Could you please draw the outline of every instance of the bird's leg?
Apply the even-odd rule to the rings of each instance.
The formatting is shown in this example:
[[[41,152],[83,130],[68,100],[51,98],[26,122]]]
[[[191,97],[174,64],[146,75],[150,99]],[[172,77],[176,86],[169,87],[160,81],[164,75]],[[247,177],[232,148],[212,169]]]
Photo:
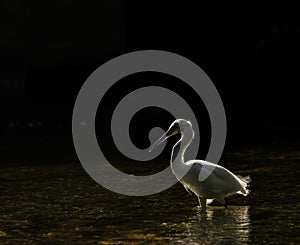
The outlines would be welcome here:
[[[198,200],[201,207],[201,210],[204,211],[206,210],[206,199],[204,198],[198,197]]]

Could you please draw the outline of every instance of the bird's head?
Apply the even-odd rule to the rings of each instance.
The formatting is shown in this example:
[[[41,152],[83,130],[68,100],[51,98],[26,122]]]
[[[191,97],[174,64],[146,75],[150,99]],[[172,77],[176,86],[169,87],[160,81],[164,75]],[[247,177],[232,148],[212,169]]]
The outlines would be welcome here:
[[[149,150],[150,152],[167,139],[172,136],[182,132],[187,128],[191,128],[192,126],[191,122],[187,120],[183,119],[176,119],[170,126],[166,133],[159,138],[150,148]]]

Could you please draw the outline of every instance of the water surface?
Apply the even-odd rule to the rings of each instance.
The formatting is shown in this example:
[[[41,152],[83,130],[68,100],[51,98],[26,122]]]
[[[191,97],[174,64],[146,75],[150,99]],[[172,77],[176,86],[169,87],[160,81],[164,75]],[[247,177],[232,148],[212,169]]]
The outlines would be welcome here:
[[[88,176],[79,164],[67,163],[42,166],[7,167],[0,169],[1,192],[0,207],[0,244],[132,244],[136,243],[177,244],[293,244],[300,243],[299,236],[299,194],[300,152],[293,150],[277,151],[255,149],[251,150],[233,151],[224,155],[222,164],[234,172],[241,175],[250,175],[252,179],[251,192],[248,197],[236,196],[228,198],[229,210],[215,203],[210,206],[205,214],[200,212],[196,198],[188,194],[181,185],[177,184],[164,192],[144,197],[131,197],[115,194],[101,187]],[[145,164],[145,172],[150,167]]]

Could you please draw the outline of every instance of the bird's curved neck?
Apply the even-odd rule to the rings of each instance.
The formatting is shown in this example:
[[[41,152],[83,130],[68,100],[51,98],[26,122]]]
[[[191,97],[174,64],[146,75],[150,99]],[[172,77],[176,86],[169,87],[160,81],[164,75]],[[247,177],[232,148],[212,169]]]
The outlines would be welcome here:
[[[183,164],[184,162],[184,155],[186,150],[191,143],[194,137],[194,131],[190,128],[187,129],[181,132],[181,137],[179,141],[173,146],[171,158],[171,166],[176,163]],[[177,151],[178,149],[178,153],[176,157],[174,154],[176,150]]]

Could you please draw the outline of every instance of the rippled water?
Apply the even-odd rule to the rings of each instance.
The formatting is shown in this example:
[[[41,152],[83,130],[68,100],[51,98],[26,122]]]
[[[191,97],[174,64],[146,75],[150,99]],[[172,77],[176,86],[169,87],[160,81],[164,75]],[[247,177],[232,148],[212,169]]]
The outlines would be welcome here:
[[[79,164],[69,164],[46,166],[36,166],[9,168],[0,169],[1,192],[0,209],[1,213],[0,226],[0,244],[125,244],[140,243],[203,244],[295,244],[300,243],[299,234],[299,213],[300,209],[299,196],[300,151],[290,151],[246,150],[227,153],[224,158],[224,165],[238,174],[243,175],[250,174],[252,179],[251,192],[248,197],[234,196],[228,199],[229,209],[224,208],[215,203],[210,206],[205,214],[200,212],[196,198],[188,194],[179,183],[166,191],[151,196],[141,197],[129,197],[116,194],[103,188],[90,179]]]

